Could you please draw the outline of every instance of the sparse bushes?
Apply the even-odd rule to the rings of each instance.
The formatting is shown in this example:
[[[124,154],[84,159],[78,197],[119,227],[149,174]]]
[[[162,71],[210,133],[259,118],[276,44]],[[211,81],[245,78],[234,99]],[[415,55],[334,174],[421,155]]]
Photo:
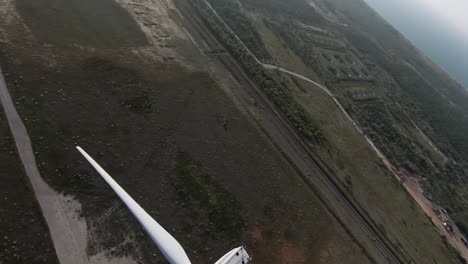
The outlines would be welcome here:
[[[184,152],[179,152],[177,157],[176,174],[183,185],[184,191],[179,192],[179,198],[189,201],[194,201],[207,210],[207,215],[211,223],[213,223],[218,232],[225,232],[232,237],[237,237],[242,233],[238,231],[245,227],[245,222],[241,214],[241,206],[234,196],[217,183],[211,179],[210,175],[201,173],[197,171],[199,169],[190,156]],[[184,192],[190,197],[185,197]]]

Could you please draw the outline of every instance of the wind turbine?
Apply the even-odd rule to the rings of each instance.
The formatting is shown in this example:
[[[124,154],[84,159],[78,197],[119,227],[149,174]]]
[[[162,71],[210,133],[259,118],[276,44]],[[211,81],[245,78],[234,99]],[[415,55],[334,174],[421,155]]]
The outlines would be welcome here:
[[[173,237],[148,214],[119,184],[88,154],[80,147],[78,145],[76,148],[104,179],[119,197],[135,217],[165,257],[171,264],[189,264],[191,263],[187,255],[182,247],[177,240]],[[242,246],[233,249],[220,258],[215,264],[246,264],[250,261],[250,257]]]

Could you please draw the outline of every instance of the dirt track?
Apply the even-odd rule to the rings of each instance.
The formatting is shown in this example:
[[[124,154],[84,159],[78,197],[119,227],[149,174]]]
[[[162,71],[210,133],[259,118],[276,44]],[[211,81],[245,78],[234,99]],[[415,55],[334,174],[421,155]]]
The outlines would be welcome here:
[[[15,108],[5,82],[3,75],[0,70],[0,98],[13,136],[15,141],[18,152],[26,173],[31,183],[40,206],[49,228],[57,255],[61,263],[87,263],[86,250],[86,225],[78,218],[77,213],[80,209],[80,204],[71,199],[58,194],[48,186],[41,177],[37,167],[29,136],[23,123]]]
[[[459,229],[454,225],[454,229],[453,233],[449,233],[445,228],[442,221],[434,211],[433,208],[435,205],[425,197],[422,189],[416,179],[410,178],[403,183],[403,185],[408,192],[423,210],[431,220],[436,227],[438,228],[441,235],[445,236],[452,246],[457,249],[464,258],[468,260],[468,248],[462,243],[461,238],[461,233]]]

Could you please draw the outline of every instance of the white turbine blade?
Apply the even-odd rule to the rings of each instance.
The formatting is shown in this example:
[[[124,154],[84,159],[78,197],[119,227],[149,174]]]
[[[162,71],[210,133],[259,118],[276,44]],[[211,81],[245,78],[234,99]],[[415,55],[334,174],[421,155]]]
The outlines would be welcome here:
[[[166,258],[171,264],[190,264],[190,261],[184,250],[180,244],[146,212],[144,210],[141,206],[128,195],[125,191],[107,172],[82,149],[77,146],[77,148],[80,152],[98,172],[110,186],[121,199],[143,227],[147,233],[157,246]]]

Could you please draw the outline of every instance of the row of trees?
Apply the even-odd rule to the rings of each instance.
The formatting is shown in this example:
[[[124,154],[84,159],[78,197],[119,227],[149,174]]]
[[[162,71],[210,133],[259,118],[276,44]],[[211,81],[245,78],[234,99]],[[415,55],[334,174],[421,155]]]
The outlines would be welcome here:
[[[228,0],[211,0],[210,2],[211,4],[223,18],[223,19],[237,34],[248,48],[261,60],[265,62],[270,61],[271,57],[266,48],[261,38],[261,37],[255,29],[251,22],[242,12],[240,3],[236,1]]]
[[[233,34],[227,30],[211,10],[208,8],[203,0],[195,0],[191,2],[204,20],[205,24],[214,34],[217,38],[240,64],[248,75],[275,104],[294,126],[298,130],[306,137],[316,144],[321,142],[325,139],[314,123],[304,110],[294,99],[290,94],[286,92],[286,88],[282,86],[272,79],[265,71],[245,49],[239,42]]]

